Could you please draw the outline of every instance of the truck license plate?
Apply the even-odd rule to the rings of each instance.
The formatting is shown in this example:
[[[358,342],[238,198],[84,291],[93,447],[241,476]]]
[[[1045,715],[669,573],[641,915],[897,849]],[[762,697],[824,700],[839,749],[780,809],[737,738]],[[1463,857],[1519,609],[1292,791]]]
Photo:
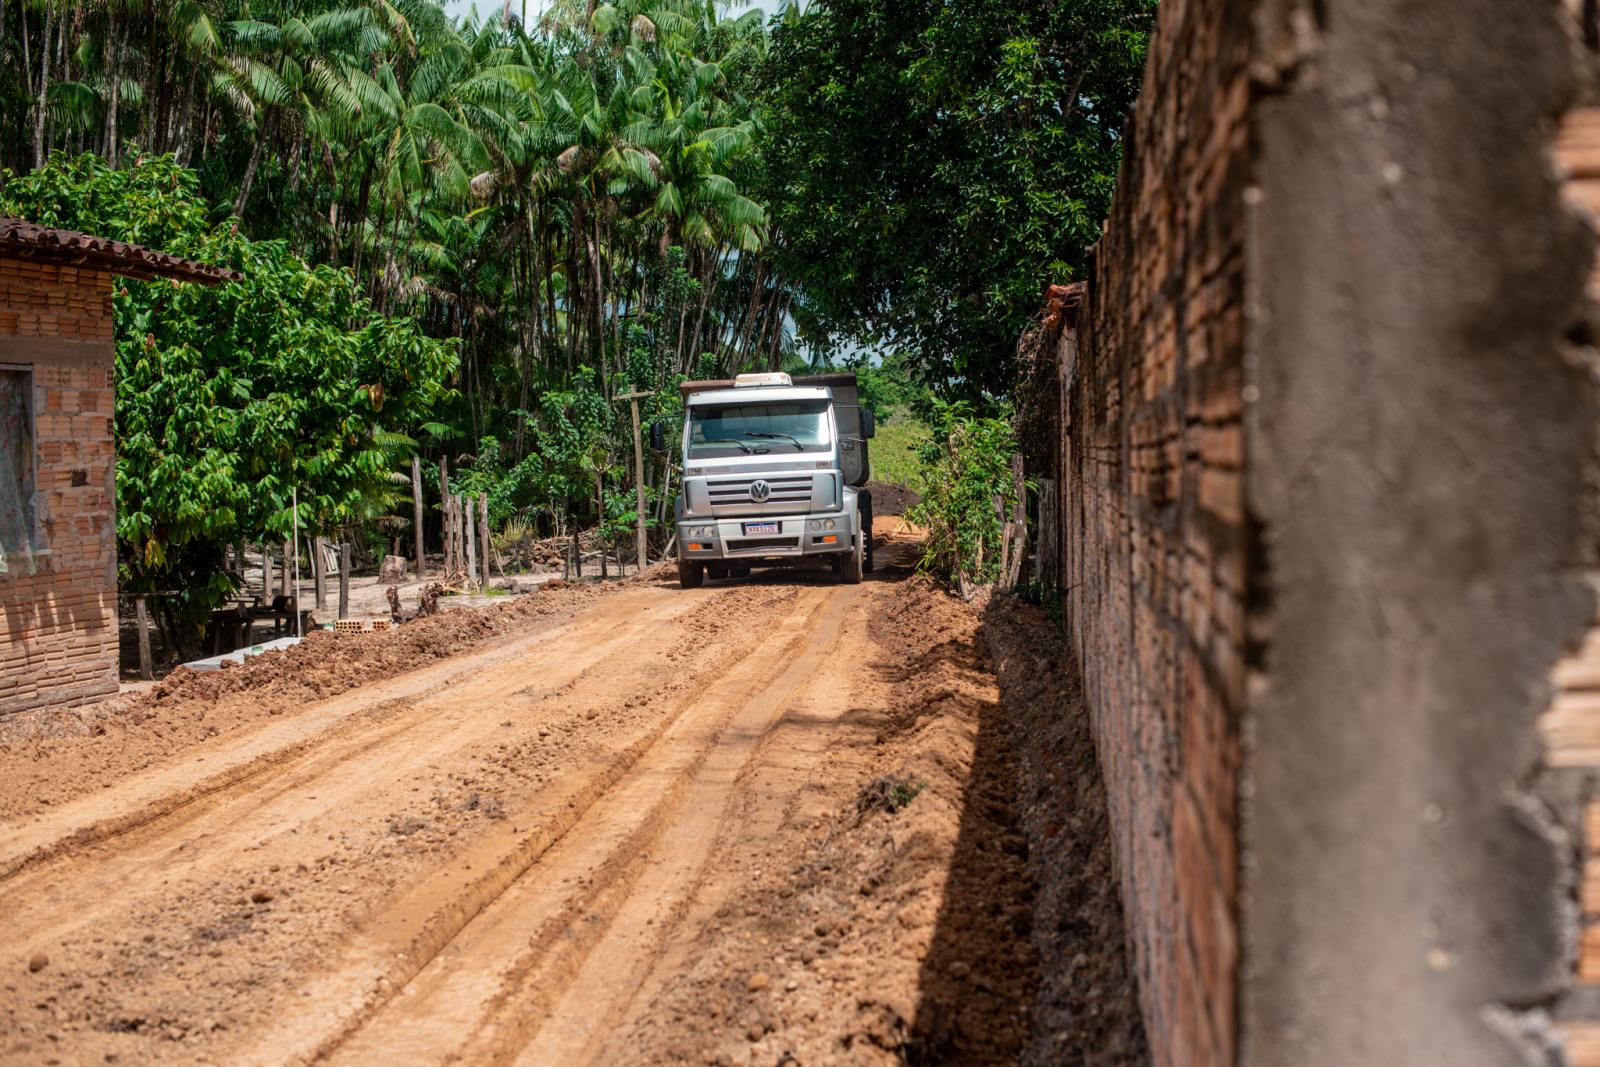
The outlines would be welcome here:
[[[780,532],[780,524],[776,522],[757,522],[755,523],[745,523],[743,527],[744,535],[767,534],[776,534]]]

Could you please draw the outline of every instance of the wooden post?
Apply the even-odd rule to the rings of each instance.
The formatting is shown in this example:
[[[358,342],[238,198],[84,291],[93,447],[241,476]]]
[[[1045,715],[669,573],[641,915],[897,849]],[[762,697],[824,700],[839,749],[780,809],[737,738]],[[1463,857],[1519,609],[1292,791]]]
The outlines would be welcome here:
[[[600,557],[601,577],[603,581],[609,577],[608,558],[605,541],[605,530],[604,526],[606,518],[603,490],[603,473],[596,467],[595,476],[598,524],[598,529],[600,536]]]
[[[645,484],[639,400],[651,394],[644,392],[634,392],[623,397],[630,400],[635,463],[636,501],[636,572],[641,574],[647,565],[647,538],[645,508]]]
[[[141,595],[135,600],[138,635],[139,677],[143,680],[153,680],[153,667],[150,643],[149,620],[145,597]]]
[[[268,543],[264,541],[259,545],[261,554],[263,575],[261,596],[259,602],[263,607],[271,604],[273,598],[274,576],[274,568]]]
[[[453,494],[451,498],[452,564],[451,572],[453,577],[461,574],[465,569],[465,539],[461,521],[461,503],[459,495]]]
[[[474,518],[471,499],[464,495],[458,498],[458,509],[461,515],[466,547],[467,569],[467,580],[470,586],[477,581],[478,565]]]
[[[283,565],[280,583],[280,595],[287,596],[297,595],[297,590],[291,590],[291,569],[296,551],[289,541],[285,541],[282,546],[283,554]]]
[[[424,516],[420,459],[413,455],[412,464],[413,515],[414,520],[415,558],[416,573],[419,581],[425,580],[426,576],[424,537]]]
[[[1004,576],[1009,586],[1014,589],[1020,584],[1027,546],[1027,515],[1026,484],[1024,474],[1024,461],[1021,454],[1014,454],[1011,459],[1014,487],[1014,495],[1012,513],[1012,536],[1016,539],[1010,557],[1010,570]]]
[[[450,521],[450,503],[451,495],[449,489],[448,462],[446,458],[440,457],[440,477],[442,516],[442,525],[444,548],[444,569],[447,579],[453,570],[453,534]]]
[[[349,608],[350,567],[351,558],[350,547],[346,539],[341,536],[339,544],[338,614],[338,618],[343,619],[348,616]]]
[[[481,580],[482,588],[488,590],[491,577],[491,550],[490,531],[488,514],[487,493],[481,493],[478,497],[478,517],[482,557],[481,564]]]
[[[325,540],[319,536],[312,539],[312,565],[314,585],[314,602],[316,610],[321,611],[326,610],[326,595],[327,591],[325,553]]]

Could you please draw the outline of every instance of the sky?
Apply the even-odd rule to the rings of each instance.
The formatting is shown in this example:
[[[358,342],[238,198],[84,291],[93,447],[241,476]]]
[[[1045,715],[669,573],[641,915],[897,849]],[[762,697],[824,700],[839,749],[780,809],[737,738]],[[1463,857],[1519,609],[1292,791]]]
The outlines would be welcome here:
[[[453,16],[463,16],[475,3],[480,16],[489,11],[496,10],[503,6],[504,0],[444,0],[445,9]],[[754,0],[756,2],[734,3],[731,10],[736,14],[754,7],[763,9],[771,16],[782,4],[783,0]],[[527,10],[530,19],[546,6],[544,0],[527,0]],[[523,0],[512,0],[514,9],[521,10]]]

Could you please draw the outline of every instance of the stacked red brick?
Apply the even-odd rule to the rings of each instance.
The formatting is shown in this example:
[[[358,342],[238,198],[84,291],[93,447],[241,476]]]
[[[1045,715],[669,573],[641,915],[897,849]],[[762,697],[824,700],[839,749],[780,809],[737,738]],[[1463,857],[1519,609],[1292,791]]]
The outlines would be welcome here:
[[[1174,2],[1162,4],[1157,39],[1129,136],[1119,194],[1095,258],[1085,305],[1064,290],[1053,356],[1062,383],[1055,462],[1063,588],[1107,784],[1131,939],[1155,1061],[1220,1066],[1234,1062],[1233,972],[1237,962],[1235,790],[1245,675],[1244,574],[1247,534],[1242,489],[1244,202],[1249,43],[1247,20],[1228,5]]]
[[[0,573],[0,713],[85,703],[117,690],[118,656],[113,417],[113,274],[169,278],[213,284],[239,275],[120,243],[0,218],[0,364],[31,371],[36,525],[40,535],[33,566]]]
[[[6,651],[0,666],[0,714],[29,708],[83,703],[118,689],[112,417],[111,276],[105,272],[12,259],[0,259],[0,363],[31,366],[34,392],[35,480],[43,539],[36,572],[0,575],[0,644]]]

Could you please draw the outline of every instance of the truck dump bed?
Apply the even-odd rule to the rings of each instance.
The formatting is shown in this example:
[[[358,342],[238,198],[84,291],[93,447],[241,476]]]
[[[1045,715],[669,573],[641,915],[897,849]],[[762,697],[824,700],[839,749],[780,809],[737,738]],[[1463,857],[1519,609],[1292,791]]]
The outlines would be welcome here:
[[[862,435],[859,394],[856,376],[850,373],[828,374],[792,377],[792,385],[799,387],[824,387],[831,390],[842,447],[843,476],[847,485],[860,488],[866,484],[870,476],[870,463],[868,442]],[[734,380],[711,380],[707,381],[685,381],[680,384],[680,390],[685,399],[694,393],[735,388]]]

